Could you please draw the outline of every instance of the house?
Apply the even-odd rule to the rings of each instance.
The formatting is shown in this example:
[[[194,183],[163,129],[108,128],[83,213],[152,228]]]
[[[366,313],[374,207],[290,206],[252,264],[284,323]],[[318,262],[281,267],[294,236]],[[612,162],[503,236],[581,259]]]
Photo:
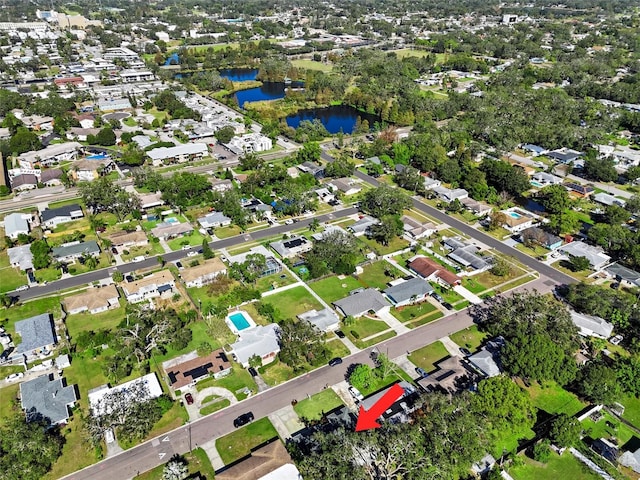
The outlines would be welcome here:
[[[623,285],[631,288],[640,286],[640,273],[630,269],[616,262],[608,266],[605,270],[608,274],[612,276],[619,282]]]
[[[443,393],[454,394],[466,389],[472,386],[477,378],[477,374],[468,366],[464,362],[460,356],[454,355],[436,363],[438,370],[427,377],[416,380],[416,383],[428,392],[439,391]]]
[[[71,175],[75,181],[91,181],[102,176],[104,176],[110,173],[116,169],[116,164],[111,158],[105,158],[107,159],[93,160],[87,160],[89,159],[75,161],[71,169]]]
[[[442,200],[447,203],[450,203],[457,199],[457,200],[461,201],[469,196],[466,190],[461,188],[451,189],[441,186],[430,189]]]
[[[582,153],[571,149],[565,148],[559,149],[547,152],[546,155],[552,159],[560,163],[567,164],[574,162],[580,158],[584,154]]]
[[[11,178],[10,182],[12,190],[17,191],[22,191],[26,190],[35,189],[38,183],[38,179],[36,175],[28,173],[30,174],[19,174]]]
[[[177,360],[171,360],[163,363],[163,368],[167,375],[171,388],[175,390],[180,389],[186,386],[194,385],[197,380],[206,376],[211,375],[215,378],[220,378],[228,374],[232,371],[232,365],[223,349],[217,349],[208,355],[203,357],[198,356],[195,351],[187,355],[187,360],[182,356]]]
[[[462,245],[456,247],[447,253],[447,257],[465,267],[471,268],[477,271],[482,271],[490,268],[491,264],[487,259],[481,257],[476,253],[481,249],[474,245],[469,245],[462,242],[457,242]],[[448,240],[454,240],[452,239],[447,239]],[[446,246],[446,240],[445,241]]]
[[[309,161],[307,161],[298,166],[298,169],[303,172],[308,173],[312,175],[316,178],[323,178],[325,174],[325,167]]]
[[[555,185],[562,184],[563,180],[562,178],[552,174],[545,172],[537,172],[533,174],[530,180],[530,183],[535,186],[540,188],[551,185]]]
[[[263,246],[259,245],[250,249],[249,251],[228,257],[228,261],[231,263],[244,263],[249,255],[260,255],[265,258],[266,264],[261,276],[262,277],[272,275],[282,271],[282,265],[272,256],[270,251]]]
[[[637,473],[640,473],[640,447],[634,452],[628,451],[624,451],[618,460],[620,464],[632,470]]]
[[[488,344],[478,352],[468,357],[468,361],[479,371],[486,377],[492,377],[500,375],[501,371],[499,364],[499,357],[501,348],[504,346],[505,342],[502,337],[498,337],[486,343]]]
[[[617,465],[618,447],[605,438],[600,438],[594,440],[590,445],[592,450],[615,466]]]
[[[339,232],[345,235],[349,235],[349,233],[341,227],[337,225],[330,225],[332,224],[326,226],[322,232],[317,232],[312,234],[311,236],[314,241],[321,241],[325,238],[335,233]]]
[[[11,239],[16,240],[20,234],[28,235],[30,230],[28,221],[32,216],[28,214],[16,213],[12,213],[7,215],[4,219],[4,223],[5,235]]]
[[[588,259],[591,267],[594,270],[600,270],[610,261],[611,257],[605,254],[603,249],[600,247],[587,244],[581,241],[574,241],[558,248],[559,251],[571,257],[584,257]]]
[[[395,284],[384,290],[384,293],[391,303],[396,307],[408,305],[420,302],[426,299],[434,290],[428,282],[421,278],[414,277],[408,280],[403,280]]]
[[[154,74],[148,70],[132,70],[124,70],[119,73],[120,78],[123,83],[128,83],[149,81],[155,78]]]
[[[252,133],[239,136],[234,136],[226,146],[234,147],[244,152],[261,152],[271,150],[273,147],[273,143],[271,139],[259,133]]]
[[[80,127],[71,127],[66,133],[66,138],[70,140],[76,140],[80,142],[86,142],[89,136],[96,136],[100,132],[101,128],[87,127],[86,128]]]
[[[270,243],[270,247],[275,251],[283,258],[293,258],[312,249],[313,244],[303,236],[295,236],[290,238]]]
[[[155,373],[150,373],[141,377],[129,381],[117,386],[111,388],[106,384],[90,390],[87,395],[92,416],[100,416],[106,413],[110,413],[109,397],[122,393],[128,403],[136,402],[141,403],[159,397],[164,393]]]
[[[354,180],[350,178],[340,178],[331,181],[328,185],[332,187],[335,190],[339,191],[345,195],[353,195],[360,192],[362,189],[359,183]]]
[[[280,350],[279,337],[279,327],[275,324],[269,324],[265,326],[258,325],[258,326],[242,330],[239,340],[231,345],[231,350],[236,361],[244,366],[245,368],[249,366],[249,359],[255,355],[261,358],[264,365],[273,361]]]
[[[27,128],[31,130],[38,131],[46,130],[49,131],[53,129],[53,117],[36,115],[29,116],[24,116],[19,119],[24,125]]]
[[[309,322],[316,327],[319,331],[324,332],[334,331],[339,329],[339,317],[329,307],[318,311],[314,309],[303,313],[297,316],[300,320]]]
[[[406,215],[402,215],[401,220],[403,223],[403,227],[405,234],[411,238],[416,240],[421,238],[428,237],[435,233],[437,230],[437,226],[430,222],[426,222],[422,223],[413,218]]]
[[[49,209],[48,208],[41,212],[41,222],[43,226],[51,229],[62,223],[67,223],[80,218],[84,216],[82,209],[78,204],[71,204],[59,208]]]
[[[336,301],[332,303],[344,317],[348,316],[359,317],[370,311],[376,313],[384,309],[388,310],[390,306],[383,295],[379,291],[372,288],[368,288]]]
[[[597,316],[587,315],[579,313],[571,309],[570,313],[572,321],[579,329],[579,334],[586,337],[595,337],[603,339],[608,339],[612,334],[614,327],[612,324]]]
[[[408,267],[418,275],[427,280],[433,280],[444,286],[451,287],[461,284],[461,278],[448,270],[434,260],[427,257],[413,257],[408,264]]]
[[[164,199],[163,201],[161,192],[150,193],[148,194],[141,194],[136,191],[136,194],[140,200],[141,205],[141,209],[146,210],[152,208],[161,206],[165,204]]]
[[[226,226],[232,224],[232,219],[228,217],[221,212],[212,212],[203,217],[197,219],[198,222],[203,228],[208,229],[216,227]]]
[[[425,189],[428,190],[432,190],[436,188],[441,187],[442,183],[440,180],[425,176],[423,181]]]
[[[48,167],[63,161],[76,160],[79,151],[83,148],[81,144],[77,142],[65,142],[67,143],[52,144],[40,150],[26,152],[19,155],[17,159],[21,168],[32,169],[37,165],[44,167]]]
[[[558,248],[562,245],[563,241],[560,237],[535,226],[533,226],[520,231],[520,240],[526,245],[530,243],[542,246],[550,250],[554,250]]]
[[[460,202],[464,208],[468,210],[475,215],[479,217],[483,217],[487,215],[492,211],[493,207],[485,203],[477,201],[469,197],[464,199],[460,200]]]
[[[137,303],[147,299],[158,297],[165,294],[170,294],[173,290],[175,286],[175,282],[174,278],[169,270],[162,270],[146,276],[141,279],[130,282],[122,282],[120,286],[126,298],[129,303]]]
[[[367,215],[363,215],[354,223],[347,227],[348,230],[356,236],[361,236],[365,234],[371,226],[375,225],[379,223],[379,221],[373,217]]]
[[[578,184],[578,183],[569,182],[564,184],[565,188],[575,195],[581,197],[586,198],[593,194],[595,191],[594,187],[587,185]]]
[[[132,109],[133,108],[128,98],[116,98],[112,99],[108,99],[97,101],[98,108],[100,111],[107,112]]]
[[[64,173],[61,169],[55,168],[48,168],[40,171],[40,182],[46,186],[54,186],[62,184],[62,178]]]
[[[165,163],[184,163],[190,161],[198,160],[209,154],[208,153],[208,149],[206,144],[200,143],[189,143],[171,147],[163,147],[155,148],[146,152],[149,157],[152,161],[153,166],[159,166]]]
[[[73,406],[78,399],[76,394],[76,390],[74,386],[68,386],[62,378],[54,378],[52,374],[40,376],[24,382],[20,383],[20,399],[22,408],[25,412],[27,422],[43,420],[50,425],[55,425],[66,424],[70,416],[69,408]]]
[[[132,232],[122,231],[116,232],[109,235],[107,237],[113,247],[121,251],[124,249],[140,246],[148,245],[148,239],[144,231],[138,230]]]
[[[518,233],[532,226],[536,218],[530,213],[520,209],[512,208],[501,212],[505,215],[504,223],[501,225],[510,232],[513,233]]]
[[[538,156],[543,155],[548,152],[545,148],[537,145],[531,144],[525,144],[521,146],[521,147],[523,151],[530,153],[534,156]]]
[[[41,354],[49,354],[57,343],[56,336],[52,319],[49,313],[42,314],[15,322],[15,331],[21,340],[14,352],[16,354],[23,354],[29,356],[33,356]]]
[[[232,189],[233,189],[233,182],[228,179],[210,179],[211,187],[214,192],[218,192],[223,193]]]
[[[251,450],[251,453],[247,456],[216,473],[216,480],[301,480],[302,477],[281,440],[277,438]]]
[[[600,192],[593,195],[593,201],[601,204],[607,206],[613,205],[617,205],[623,207],[625,206],[626,202],[625,200],[616,198],[615,196],[602,192]]]
[[[110,284],[99,288],[90,288],[79,294],[67,297],[63,301],[65,308],[66,314],[75,314],[87,311],[91,314],[95,314],[106,311],[109,309],[119,307],[119,293],[114,284]]]
[[[20,246],[14,247],[7,249],[8,258],[10,263],[12,267],[18,268],[23,271],[25,271],[33,269],[33,255],[30,249],[30,245],[22,245]]]
[[[167,239],[174,238],[186,235],[191,233],[194,229],[190,223],[179,223],[175,222],[171,223],[167,222],[161,222],[154,227],[151,231],[152,235],[158,238]]]
[[[227,266],[218,258],[213,258],[205,261],[199,265],[181,271],[180,276],[188,288],[195,287],[201,287],[213,281],[216,277],[227,274]]]
[[[370,412],[380,400],[388,392],[397,384],[402,388],[403,392],[389,407],[382,413],[381,418],[386,421],[391,423],[406,422],[409,420],[408,414],[412,413],[421,404],[417,401],[420,395],[417,389],[411,384],[405,380],[401,380],[363,399],[360,403],[360,407]]]
[[[81,257],[88,255],[96,257],[100,255],[100,248],[95,240],[89,240],[91,241],[83,242],[77,241],[64,244],[59,247],[54,247],[52,250],[52,257],[58,261],[65,263],[68,262],[72,262]]]

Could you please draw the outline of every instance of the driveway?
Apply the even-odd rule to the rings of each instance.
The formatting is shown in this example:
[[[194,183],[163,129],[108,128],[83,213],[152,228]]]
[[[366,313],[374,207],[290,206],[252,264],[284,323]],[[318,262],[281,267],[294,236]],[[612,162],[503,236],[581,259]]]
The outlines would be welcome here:
[[[202,417],[200,411],[205,405],[201,402],[207,397],[213,395],[229,400],[231,405],[238,403],[238,401],[235,396],[227,389],[219,387],[207,387],[200,391],[190,390],[185,390],[185,394],[190,392],[194,398],[194,402],[191,406],[187,404],[186,400],[182,400],[191,420],[195,420]],[[208,404],[212,402],[207,402]]]

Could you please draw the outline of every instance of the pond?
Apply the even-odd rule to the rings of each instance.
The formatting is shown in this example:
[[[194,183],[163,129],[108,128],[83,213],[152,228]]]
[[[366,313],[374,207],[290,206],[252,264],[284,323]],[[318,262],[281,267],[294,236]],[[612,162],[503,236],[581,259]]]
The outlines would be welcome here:
[[[366,119],[371,127],[381,119],[373,115],[364,113],[350,106],[343,105],[307,110],[302,110],[293,115],[286,117],[287,124],[292,127],[297,128],[302,120],[308,120],[319,119],[330,134],[337,134],[341,129],[343,133],[348,134],[352,133],[356,124],[358,116],[362,121]]]
[[[220,76],[227,79],[231,81],[238,82],[255,80],[258,73],[258,69],[240,68],[229,68],[227,69],[223,69],[219,71]]]
[[[284,98],[286,89],[289,88],[301,88],[304,84],[297,82],[293,82],[290,84],[286,84],[282,82],[265,82],[259,87],[253,88],[236,92],[234,95],[239,106],[242,107],[247,102],[252,102],[270,100],[274,100]]]

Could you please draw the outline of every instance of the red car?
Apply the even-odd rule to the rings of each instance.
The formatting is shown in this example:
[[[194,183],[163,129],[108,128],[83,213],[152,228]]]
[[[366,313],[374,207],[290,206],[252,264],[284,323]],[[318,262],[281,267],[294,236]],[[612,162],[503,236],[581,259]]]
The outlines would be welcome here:
[[[193,397],[191,393],[186,393],[185,395],[185,399],[188,405],[192,405],[194,402],[194,401]]]

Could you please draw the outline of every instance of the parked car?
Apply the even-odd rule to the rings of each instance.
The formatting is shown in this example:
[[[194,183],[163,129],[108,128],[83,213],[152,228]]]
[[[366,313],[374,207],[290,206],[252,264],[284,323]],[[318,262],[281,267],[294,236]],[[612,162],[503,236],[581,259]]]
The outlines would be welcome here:
[[[118,251],[116,247],[112,247],[111,250],[112,253],[114,254],[118,254]]]
[[[359,401],[363,401],[364,400],[364,396],[359,391],[356,387],[350,386],[348,389],[349,392],[355,400]]]
[[[472,352],[466,348],[464,347],[460,347],[459,349],[462,354],[466,356],[468,356],[472,355]]]
[[[429,375],[425,370],[419,367],[416,367],[415,371],[423,378],[427,378]]]
[[[189,245],[183,245],[181,248],[181,250],[188,250],[192,247]]]
[[[340,330],[336,330],[335,333],[337,337],[341,339],[345,338],[345,334]]]
[[[145,260],[145,256],[135,256],[137,257],[133,258],[132,262],[141,262]]]
[[[197,255],[199,254],[195,251],[191,251],[187,253],[187,257],[192,257]]]
[[[449,310],[453,310],[455,308],[448,302],[444,302],[442,303],[443,307],[444,307]]]
[[[16,292],[19,292],[28,290],[30,288],[29,285],[23,285],[17,288],[16,287]]]
[[[441,303],[445,302],[444,301],[443,297],[437,293],[433,292],[431,295],[434,299]]]
[[[188,405],[192,405],[194,403],[194,399],[191,393],[186,393],[185,395],[185,399]]]
[[[330,367],[336,366],[342,364],[342,359],[343,358],[337,357],[330,359],[328,363]]]
[[[623,336],[618,334],[619,335],[616,335],[609,340],[610,343],[614,345],[619,345],[617,344],[621,343],[624,338]]]
[[[288,219],[283,222],[287,225],[290,225],[294,223],[293,219]]]
[[[180,270],[184,268],[181,262],[179,261],[178,260],[175,264],[178,269]]]
[[[17,373],[13,373],[6,377],[6,381],[9,382],[17,381],[19,379],[23,378],[24,374],[25,373],[19,372]]]
[[[249,366],[248,371],[252,377],[257,377],[258,375],[258,373],[254,367],[250,367]]]
[[[235,419],[233,423],[235,428],[237,428],[246,424],[249,423],[254,420],[254,416],[252,412],[248,412],[246,413],[241,415]]]

